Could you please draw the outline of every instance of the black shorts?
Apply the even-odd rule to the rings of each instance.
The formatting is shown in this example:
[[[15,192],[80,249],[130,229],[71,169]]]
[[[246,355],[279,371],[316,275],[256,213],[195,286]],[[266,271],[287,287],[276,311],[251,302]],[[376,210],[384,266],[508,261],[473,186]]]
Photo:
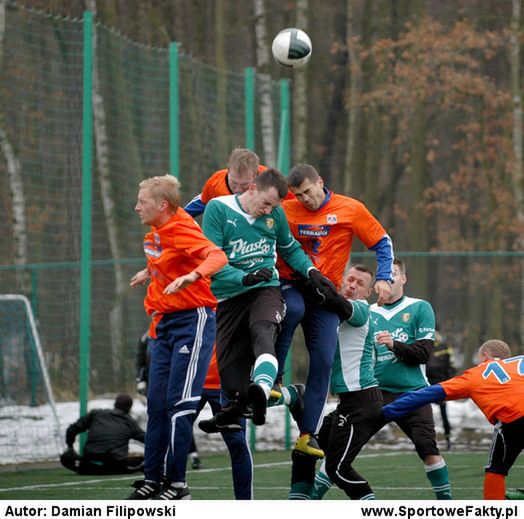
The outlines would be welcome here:
[[[338,462],[342,459],[347,465],[351,464],[358,453],[374,434],[381,414],[383,397],[377,386],[363,390],[344,393],[339,394],[339,403],[335,411],[325,417],[319,432],[318,439],[321,446],[327,453],[328,458],[334,458]]]
[[[435,429],[431,405],[429,404],[395,421],[400,428],[410,439],[414,445],[418,455],[422,460],[429,455],[441,455],[437,446]],[[384,405],[391,403],[404,393],[391,393],[383,390]]]
[[[284,301],[279,287],[268,287],[250,290],[233,298],[220,302],[217,307],[217,331],[216,344],[217,362],[222,386],[229,399],[233,396],[231,391],[235,390],[244,393],[249,385],[251,370],[256,358],[265,352],[275,356],[274,341],[264,343],[264,351],[254,351],[254,346],[251,339],[251,328],[255,323],[266,322],[275,326],[275,337],[284,315]]]
[[[489,456],[485,471],[506,476],[524,447],[524,416],[512,422],[508,423],[499,422],[495,427]]]

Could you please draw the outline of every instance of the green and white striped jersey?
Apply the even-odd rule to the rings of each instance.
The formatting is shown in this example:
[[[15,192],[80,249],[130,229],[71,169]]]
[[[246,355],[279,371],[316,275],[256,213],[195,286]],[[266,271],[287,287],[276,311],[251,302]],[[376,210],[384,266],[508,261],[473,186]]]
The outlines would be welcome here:
[[[370,315],[370,306],[365,300],[352,300],[353,312],[351,318],[341,323],[339,330],[338,343],[332,368],[331,383],[331,392],[335,394],[357,391],[379,385],[374,375],[375,353],[375,347],[372,321]]]
[[[291,233],[284,212],[278,205],[270,214],[255,218],[245,212],[240,205],[237,194],[214,198],[208,203],[205,210],[202,224],[204,235],[222,249],[228,258],[228,264],[212,277],[211,290],[219,302],[255,288],[279,285],[278,273],[275,267],[277,251],[289,266],[306,277],[313,264]],[[241,281],[247,273],[253,272],[262,268],[273,269],[273,278],[268,282],[262,282],[253,286],[244,286]]]
[[[432,306],[424,300],[403,296],[400,300],[392,304],[380,307],[376,304],[371,305],[371,313],[374,324],[375,337],[379,331],[389,331],[394,340],[407,344],[412,344],[418,340],[423,339],[435,340],[435,316]],[[429,385],[425,373],[425,364],[411,365],[404,362],[385,346],[377,344],[377,359],[375,367],[375,374],[381,389],[394,393],[412,391]]]

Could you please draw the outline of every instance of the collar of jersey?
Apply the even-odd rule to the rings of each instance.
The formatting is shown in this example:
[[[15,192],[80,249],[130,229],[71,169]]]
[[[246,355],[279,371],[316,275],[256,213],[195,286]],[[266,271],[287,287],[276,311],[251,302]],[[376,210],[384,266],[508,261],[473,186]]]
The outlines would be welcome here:
[[[332,196],[333,193],[330,191],[325,187],[323,187],[323,190],[326,196],[325,197],[324,201],[322,202],[317,210],[319,210],[321,209],[331,200]]]

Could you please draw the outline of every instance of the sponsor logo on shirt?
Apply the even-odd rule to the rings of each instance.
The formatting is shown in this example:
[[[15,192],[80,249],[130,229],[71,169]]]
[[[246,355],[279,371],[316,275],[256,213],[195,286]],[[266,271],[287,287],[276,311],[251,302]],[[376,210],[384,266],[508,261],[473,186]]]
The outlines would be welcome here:
[[[228,243],[232,248],[232,249],[229,255],[229,259],[234,259],[237,255],[242,256],[247,256],[256,255],[261,253],[266,254],[270,251],[271,247],[267,242],[266,238],[261,238],[258,242],[252,243],[247,242],[241,238],[237,240],[232,240]]]
[[[184,345],[180,348],[179,353],[184,354],[189,354],[190,352],[187,346],[188,345]]]
[[[327,236],[330,231],[330,227],[331,226],[327,225],[298,224],[298,236],[314,237],[318,237]]]
[[[145,254],[154,258],[158,258],[160,257],[162,252],[162,248],[160,245],[156,245],[153,243],[149,242],[145,242],[143,247],[144,251]]]

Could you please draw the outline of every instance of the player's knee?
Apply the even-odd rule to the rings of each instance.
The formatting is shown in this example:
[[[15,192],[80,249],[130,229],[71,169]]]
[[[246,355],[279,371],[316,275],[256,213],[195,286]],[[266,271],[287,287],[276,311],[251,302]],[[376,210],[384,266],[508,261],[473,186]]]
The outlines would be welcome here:
[[[442,459],[439,452],[436,442],[433,438],[421,438],[415,443],[415,447],[418,455],[421,460],[426,464],[433,464],[438,461]],[[427,463],[425,459],[432,460],[437,459],[432,463]]]
[[[256,355],[263,352],[274,351],[274,346],[278,332],[278,324],[268,321],[256,321],[250,327],[250,332]]]

